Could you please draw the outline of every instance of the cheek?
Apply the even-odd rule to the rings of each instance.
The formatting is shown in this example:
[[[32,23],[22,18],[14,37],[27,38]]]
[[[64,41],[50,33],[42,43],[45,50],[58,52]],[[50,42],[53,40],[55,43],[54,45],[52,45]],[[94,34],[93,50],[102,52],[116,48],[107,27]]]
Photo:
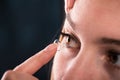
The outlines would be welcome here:
[[[58,50],[54,58],[52,70],[52,76],[54,76],[54,80],[59,80],[65,73],[67,69],[68,65],[71,65],[69,63],[71,62],[72,58],[72,56],[69,56],[69,52],[67,50],[63,49],[62,50]]]

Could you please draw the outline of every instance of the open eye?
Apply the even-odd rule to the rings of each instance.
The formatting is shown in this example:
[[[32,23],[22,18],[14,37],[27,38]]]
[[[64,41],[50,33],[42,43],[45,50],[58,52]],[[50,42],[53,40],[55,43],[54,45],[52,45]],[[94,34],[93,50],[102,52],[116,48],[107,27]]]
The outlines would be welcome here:
[[[120,53],[118,51],[111,49],[113,50],[108,50],[108,56],[107,54],[108,58],[107,57],[108,62],[109,62],[115,66],[120,68]]]
[[[74,48],[79,49],[80,48],[80,44],[78,40],[76,38],[69,34],[65,33],[61,33],[60,39],[59,40],[61,43],[62,44],[66,47],[69,48]]]

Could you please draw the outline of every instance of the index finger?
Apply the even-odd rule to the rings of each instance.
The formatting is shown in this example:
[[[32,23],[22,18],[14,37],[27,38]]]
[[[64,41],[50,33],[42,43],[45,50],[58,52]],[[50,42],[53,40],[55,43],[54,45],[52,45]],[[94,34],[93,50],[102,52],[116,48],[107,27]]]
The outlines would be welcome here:
[[[44,49],[33,56],[28,59],[24,62],[15,68],[13,71],[16,71],[24,73],[33,74],[37,71],[45,64],[52,59],[52,58],[56,52],[57,48],[57,44],[55,43],[53,44],[51,44]]]

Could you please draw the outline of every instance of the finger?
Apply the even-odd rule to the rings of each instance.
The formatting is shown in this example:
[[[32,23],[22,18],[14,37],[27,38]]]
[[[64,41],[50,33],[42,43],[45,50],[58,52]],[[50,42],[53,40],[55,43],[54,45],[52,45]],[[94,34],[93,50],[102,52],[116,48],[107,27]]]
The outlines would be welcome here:
[[[16,72],[11,70],[7,71],[6,71],[1,79],[2,80],[39,80],[37,78],[28,74]]]
[[[37,71],[45,64],[52,59],[52,58],[56,52],[57,48],[57,44],[55,43],[53,44],[51,44],[41,51],[39,52],[35,55],[31,57],[27,60],[15,68],[14,71],[17,71],[30,74],[33,74]]]

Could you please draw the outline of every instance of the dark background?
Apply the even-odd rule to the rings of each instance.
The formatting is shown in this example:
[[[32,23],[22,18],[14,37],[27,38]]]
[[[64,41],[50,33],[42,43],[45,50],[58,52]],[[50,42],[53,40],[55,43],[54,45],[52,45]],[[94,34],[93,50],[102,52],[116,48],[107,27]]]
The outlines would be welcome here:
[[[11,69],[12,69],[17,65],[21,63],[25,60],[39,51],[49,44],[52,40],[58,29],[60,28],[63,21],[64,9],[64,0],[0,0],[0,78],[6,70]],[[44,66],[41,70],[36,73],[35,76],[36,76],[42,80],[47,80],[47,74],[48,70],[46,66]]]

